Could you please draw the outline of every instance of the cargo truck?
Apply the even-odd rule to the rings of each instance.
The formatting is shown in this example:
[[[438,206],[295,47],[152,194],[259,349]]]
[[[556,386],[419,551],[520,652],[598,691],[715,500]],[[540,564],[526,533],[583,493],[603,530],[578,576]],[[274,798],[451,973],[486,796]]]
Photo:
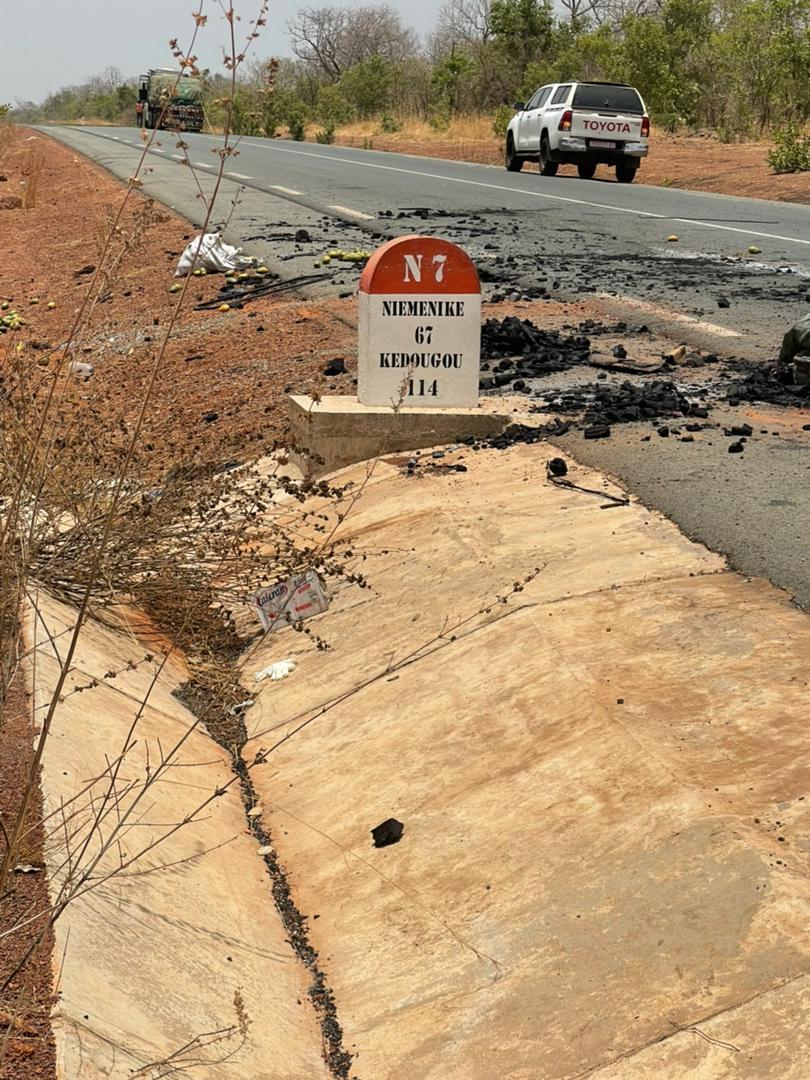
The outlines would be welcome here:
[[[152,69],[147,73],[140,76],[136,112],[138,126],[183,131],[201,131],[203,122],[203,85],[201,77],[181,74],[175,69]]]

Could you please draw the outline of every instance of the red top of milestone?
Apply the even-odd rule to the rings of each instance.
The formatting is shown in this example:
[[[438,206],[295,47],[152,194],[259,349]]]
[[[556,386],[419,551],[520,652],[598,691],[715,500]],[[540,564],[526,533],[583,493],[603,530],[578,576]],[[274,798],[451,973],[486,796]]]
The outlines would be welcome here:
[[[451,295],[480,294],[480,283],[474,263],[462,249],[448,241],[433,237],[415,235],[397,238],[386,243],[375,252],[365,266],[359,285],[360,291],[371,294],[447,294]]]

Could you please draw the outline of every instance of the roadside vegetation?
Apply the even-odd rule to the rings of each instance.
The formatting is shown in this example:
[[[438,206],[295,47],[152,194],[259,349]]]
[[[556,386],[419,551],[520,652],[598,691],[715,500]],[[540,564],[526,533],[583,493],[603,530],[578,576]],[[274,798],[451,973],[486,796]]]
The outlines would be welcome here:
[[[49,1034],[54,929],[73,907],[110,883],[163,869],[162,852],[175,834],[199,821],[229,789],[247,806],[243,771],[273,749],[243,760],[244,729],[235,706],[248,696],[239,685],[234,658],[262,639],[258,626],[237,634],[234,612],[256,588],[311,569],[362,586],[362,576],[348,567],[350,554],[317,519],[305,544],[301,530],[311,524],[309,512],[290,513],[290,526],[257,522],[282,491],[295,507],[310,493],[320,494],[323,508],[347,508],[343,492],[318,483],[285,481],[282,467],[257,469],[248,446],[238,462],[201,460],[187,438],[186,452],[156,471],[149,432],[173,396],[166,361],[200,279],[192,273],[167,289],[166,310],[148,320],[147,353],[138,352],[139,378],[125,402],[95,396],[90,351],[104,362],[113,360],[107,311],[116,295],[130,296],[123,279],[153,229],[167,220],[139,191],[149,145],[160,134],[144,131],[141,160],[98,232],[87,222],[96,261],[76,269],[66,322],[47,343],[35,315],[45,310],[58,319],[60,305],[36,296],[0,294],[0,824],[0,1080],[53,1074],[53,1044]],[[128,726],[97,761],[90,750],[80,787],[68,801],[43,806],[40,771],[70,698],[82,692],[92,713],[93,693],[141,664],[155,674],[144,697],[132,696]],[[264,26],[268,3],[260,2],[241,24],[231,3],[223,4],[229,30],[218,104],[224,138],[213,186],[204,193],[204,232],[223,209],[220,188],[234,144],[232,131],[240,68]],[[224,785],[198,793],[171,821],[150,818],[153,792],[179,769],[193,768],[183,757],[188,739],[203,723],[229,754],[234,772]],[[238,986],[223,989],[223,1022],[132,1074],[150,1080],[224,1062],[240,1051],[250,1024]],[[0,155],[4,182],[24,192],[0,205],[4,215],[31,215],[54,195],[43,188],[42,140],[19,129],[0,106]],[[79,670],[80,640],[89,620],[124,629],[133,610],[158,631],[155,648],[144,646],[143,660],[89,679]],[[186,700],[196,715],[170,746],[149,740],[142,730],[153,689],[175,649],[189,652]],[[195,42],[207,19],[197,12],[185,48],[172,43],[177,72],[195,73]],[[54,665],[48,696],[32,717],[28,683],[37,664]],[[67,604],[68,624],[55,631],[46,612],[52,599]],[[122,102],[110,73],[104,89],[85,101]],[[332,1056],[339,1054],[340,1029],[316,1002],[316,1014],[333,1025]],[[134,324],[128,344],[130,355],[143,348],[142,333]],[[179,151],[187,148],[180,134],[170,134]]]
[[[804,170],[809,163],[804,133],[810,114],[810,0],[562,0],[558,8],[547,0],[447,0],[439,9],[434,32],[421,41],[391,6],[312,6],[301,9],[288,25],[294,58],[252,59],[242,65],[230,110],[234,133],[332,141],[348,125],[374,120],[378,133],[388,136],[417,121],[440,133],[486,116],[494,138],[501,139],[516,100],[523,100],[544,82],[572,79],[620,81],[636,85],[646,100],[657,128],[671,132],[710,131],[726,142],[775,136],[777,147],[769,163],[778,172]],[[136,83],[111,67],[80,86],[62,88],[39,104],[19,104],[15,112],[21,120],[132,122]],[[221,129],[228,96],[227,76],[207,71],[206,113],[210,128]]]

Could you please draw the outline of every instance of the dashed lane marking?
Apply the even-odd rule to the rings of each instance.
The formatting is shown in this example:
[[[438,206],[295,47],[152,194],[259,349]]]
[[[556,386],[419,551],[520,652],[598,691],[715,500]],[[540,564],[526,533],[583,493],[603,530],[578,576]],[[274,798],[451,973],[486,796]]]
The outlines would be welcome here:
[[[328,208],[342,213],[348,216],[361,220],[374,220],[374,216],[351,208],[335,204],[330,204]]]
[[[373,169],[493,190],[500,192],[626,214],[648,219],[672,222],[746,236],[766,239],[810,247],[810,240],[711,222],[601,203],[537,191],[417,170],[363,161],[326,154],[265,145],[243,139],[243,146],[274,152],[314,158],[350,166]],[[274,184],[272,190],[299,197],[301,192]],[[90,131],[87,133],[104,138],[116,138]],[[216,136],[204,134],[199,137],[215,140]],[[124,140],[129,145],[140,147],[140,143]],[[345,213],[347,209],[334,206],[330,209],[338,209]],[[707,195],[711,193],[689,193],[691,195]],[[359,216],[355,210],[352,215]]]
[[[712,335],[725,338],[738,338],[743,335],[739,332],[674,311],[666,307],[624,295],[601,292],[597,295],[599,299],[616,301],[622,304],[647,313],[667,321],[679,323]]]

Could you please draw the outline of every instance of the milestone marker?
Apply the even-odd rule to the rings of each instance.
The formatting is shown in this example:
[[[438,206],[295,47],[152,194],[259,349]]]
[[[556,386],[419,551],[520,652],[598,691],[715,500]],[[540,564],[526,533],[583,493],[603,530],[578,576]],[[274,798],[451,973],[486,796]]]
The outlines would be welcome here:
[[[436,237],[410,236],[395,239],[381,246],[367,263],[359,285],[358,402],[366,406],[441,407],[477,407],[479,391],[481,313],[481,290],[477,271],[470,257],[460,247]]]

